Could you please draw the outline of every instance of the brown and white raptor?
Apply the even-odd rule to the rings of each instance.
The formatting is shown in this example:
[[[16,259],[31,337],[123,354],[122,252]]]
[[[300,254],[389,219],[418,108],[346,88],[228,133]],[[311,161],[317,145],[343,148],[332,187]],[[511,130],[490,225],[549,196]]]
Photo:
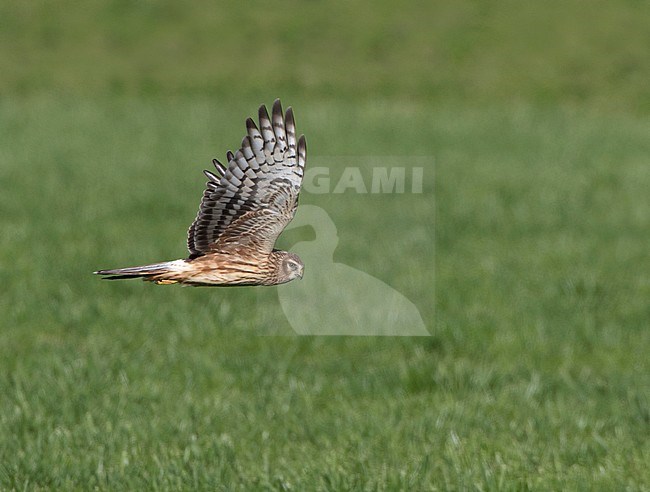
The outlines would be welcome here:
[[[95,271],[106,279],[140,278],[160,284],[178,283],[199,286],[278,285],[303,276],[304,264],[296,254],[273,249],[277,238],[295,214],[306,161],[306,145],[304,135],[297,139],[293,111],[289,107],[284,115],[280,101],[275,100],[270,117],[264,104],[259,109],[259,128],[251,118],[246,120],[247,134],[243,139],[239,151],[227,153],[227,166],[213,159],[216,172],[204,171],[208,179],[198,214],[188,232],[189,258],[141,266]]]

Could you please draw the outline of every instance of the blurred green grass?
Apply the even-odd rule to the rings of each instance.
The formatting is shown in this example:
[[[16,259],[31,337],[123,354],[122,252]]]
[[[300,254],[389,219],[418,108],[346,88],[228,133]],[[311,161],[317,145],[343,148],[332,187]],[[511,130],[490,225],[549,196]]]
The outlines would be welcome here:
[[[650,42],[650,10],[644,2],[601,0],[587,4],[578,0],[523,4],[511,0],[502,2],[452,1],[366,2],[323,1],[266,3],[226,1],[216,5],[208,1],[87,1],[82,4],[68,0],[52,2],[3,2],[0,8],[0,57],[2,61],[1,94],[26,95],[41,91],[81,95],[111,94],[156,95],[210,94],[214,98],[268,100],[279,94],[299,94],[309,98],[353,101],[384,98],[426,102],[448,101],[492,104],[521,101],[539,104],[586,104],[609,111],[627,110],[647,114],[650,109],[648,46]]]
[[[2,3],[0,99],[0,314],[0,488],[391,490],[649,488],[650,420],[648,224],[650,220],[647,63],[648,9],[635,2],[559,3],[546,8],[508,3],[363,4],[321,3],[267,5],[148,2],[26,4]],[[325,207],[337,226],[340,240],[335,259],[389,282],[418,306],[433,336],[425,339],[293,337],[273,289],[196,289],[102,282],[90,274],[94,269],[180,257],[185,253],[185,230],[195,215],[204,180],[199,171],[241,140],[244,118],[277,96],[293,106],[315,163],[331,156],[434,156],[436,169],[426,169],[423,195],[303,195],[301,201]],[[332,176],[338,176],[348,157],[329,160]],[[286,247],[309,231],[292,231],[280,241]]]

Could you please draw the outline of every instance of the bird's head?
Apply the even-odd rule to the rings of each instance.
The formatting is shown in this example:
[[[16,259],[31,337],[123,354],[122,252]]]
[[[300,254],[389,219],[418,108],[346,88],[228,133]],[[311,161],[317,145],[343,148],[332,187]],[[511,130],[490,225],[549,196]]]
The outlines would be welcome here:
[[[303,278],[304,264],[298,255],[288,252],[281,251],[283,252],[277,252],[279,255],[278,277],[279,283],[285,283],[295,279],[296,278]]]

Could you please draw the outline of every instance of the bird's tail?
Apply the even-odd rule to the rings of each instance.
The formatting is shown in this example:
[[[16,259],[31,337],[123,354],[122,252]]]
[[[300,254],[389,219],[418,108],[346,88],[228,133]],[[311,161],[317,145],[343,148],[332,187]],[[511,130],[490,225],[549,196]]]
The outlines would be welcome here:
[[[171,284],[179,282],[181,278],[179,274],[186,270],[186,264],[185,260],[175,260],[166,262],[141,266],[96,271],[95,274],[101,275],[104,279],[111,280],[123,279],[142,278],[147,281],[152,281],[161,284]]]

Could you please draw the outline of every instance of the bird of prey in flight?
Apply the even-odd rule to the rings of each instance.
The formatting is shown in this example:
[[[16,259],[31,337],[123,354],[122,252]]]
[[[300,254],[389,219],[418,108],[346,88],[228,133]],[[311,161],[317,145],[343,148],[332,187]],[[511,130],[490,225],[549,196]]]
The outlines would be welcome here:
[[[270,117],[264,104],[259,109],[259,128],[251,118],[246,119],[247,132],[238,151],[227,153],[227,166],[213,159],[216,172],[204,171],[208,179],[197,216],[188,232],[189,258],[141,266],[95,271],[106,279],[140,278],[160,284],[178,283],[197,286],[234,286],[275,285],[288,282],[303,275],[304,264],[298,256],[292,253],[273,249],[276,239],[295,215],[306,159],[306,143],[303,135],[296,139],[294,116],[290,107],[284,115],[280,101],[275,100]]]

